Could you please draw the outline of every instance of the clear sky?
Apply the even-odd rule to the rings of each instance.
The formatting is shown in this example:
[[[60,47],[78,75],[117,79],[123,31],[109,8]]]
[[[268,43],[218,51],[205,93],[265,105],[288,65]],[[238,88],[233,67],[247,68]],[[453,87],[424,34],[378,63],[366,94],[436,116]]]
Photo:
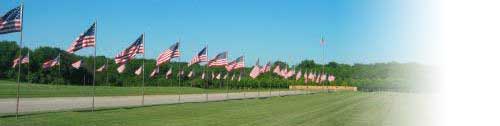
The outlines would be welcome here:
[[[182,40],[181,45],[182,61],[189,61],[194,54],[208,43],[210,59],[218,52],[229,51],[230,61],[241,55],[245,55],[247,66],[253,65],[256,59],[260,58],[262,62],[280,60],[284,60],[295,63],[304,59],[313,59],[323,64],[322,49],[319,43],[320,37],[323,33],[326,39],[326,61],[334,60],[341,63],[364,63],[396,61],[401,62],[426,62],[424,57],[418,52],[425,49],[425,45],[421,44],[422,28],[426,23],[422,18],[422,14],[416,9],[423,5],[420,3],[397,0],[229,0],[25,0],[24,25],[24,40],[27,46],[33,48],[41,46],[51,46],[66,49],[77,36],[90,26],[93,21],[97,20],[98,54],[112,57],[129,45],[142,33],[146,32],[146,58],[156,58],[160,52],[167,48],[178,39]],[[0,10],[2,14],[18,5],[19,1],[9,0],[0,0]],[[0,35],[0,40],[17,40],[18,34]],[[86,49],[76,53],[82,55],[92,55],[92,49]]]

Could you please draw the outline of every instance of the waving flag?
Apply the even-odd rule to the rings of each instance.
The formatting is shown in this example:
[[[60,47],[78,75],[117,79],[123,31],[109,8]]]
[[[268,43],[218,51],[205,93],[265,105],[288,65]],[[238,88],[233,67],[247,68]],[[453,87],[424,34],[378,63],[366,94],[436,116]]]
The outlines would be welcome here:
[[[29,54],[28,52],[28,56],[24,56],[14,59],[13,62],[12,68],[14,68],[19,64],[19,60],[21,60],[21,64],[25,64],[29,63]]]
[[[260,65],[259,64],[259,58],[256,63],[252,69],[249,76],[255,79],[256,77],[260,75],[261,71],[260,69],[261,69]]]
[[[102,72],[105,68],[106,70],[107,65],[105,64],[103,65],[95,71],[97,71],[98,72]]]
[[[121,73],[119,74],[123,73],[126,68],[126,65],[125,67],[126,64],[121,64],[117,69],[118,73]]]
[[[173,45],[169,47],[169,48],[159,55],[157,59],[156,66],[158,66],[164,63],[168,62],[173,58],[180,57],[179,44],[179,42],[178,42]]]
[[[95,27],[96,23],[92,24],[90,28],[88,29],[83,33],[76,38],[76,40],[74,40],[72,44],[66,51],[69,53],[73,53],[83,48],[88,47],[94,47],[95,45]]]
[[[45,62],[46,63],[43,63],[42,67],[45,69],[53,67],[57,65],[59,65],[60,60],[60,56],[59,54],[56,58]]]
[[[227,61],[227,52],[223,52],[221,53],[220,53],[213,59],[208,62],[208,66],[210,67],[215,66],[224,66],[228,64]]]
[[[29,63],[30,59],[30,53],[28,52],[27,56],[23,56],[25,57],[21,60],[21,64],[25,64]]]
[[[235,60],[231,62],[227,65],[225,67],[228,72],[232,71],[233,70],[243,68],[245,64],[244,63],[244,58],[245,57],[241,56],[239,57]]]
[[[184,71],[182,70],[181,69],[177,75],[181,77],[182,76],[184,75]]]
[[[72,62],[72,67],[77,68],[75,69],[79,69],[81,66],[83,61],[81,60],[78,61],[73,63]]]
[[[126,63],[135,57],[136,54],[144,54],[144,46],[143,39],[144,35],[141,35],[138,39],[127,48],[118,54],[115,58],[115,63],[118,64],[124,64]]]
[[[3,16],[0,19],[0,34],[4,34],[16,32],[20,32],[22,29],[22,18],[23,6],[19,6],[9,11]]]
[[[323,82],[327,80],[327,75],[323,73],[321,76],[320,81]]]
[[[172,68],[171,68],[166,72],[165,77],[167,80],[172,73]]]
[[[221,73],[218,73],[216,77],[216,79],[221,79]]]
[[[331,82],[335,80],[335,76],[333,75],[329,75],[328,77],[328,81]]]
[[[241,73],[238,78],[238,82],[241,81]]]
[[[271,64],[269,61],[261,70],[260,68],[261,72],[262,73],[269,72],[271,68]]]
[[[152,77],[156,76],[159,72],[160,71],[158,66],[154,68],[150,75],[150,77]]]
[[[191,70],[188,74],[189,79],[190,78],[193,77],[193,73],[194,75],[193,70]]]
[[[273,73],[275,73],[279,75],[280,75],[281,72],[280,67],[279,65],[276,65],[275,70],[274,68]]]
[[[204,47],[197,55],[193,57],[191,61],[189,62],[188,67],[194,64],[202,62],[206,62],[208,61],[207,56],[207,47]]]
[[[295,80],[299,80],[302,75],[302,74],[301,70],[299,70],[296,75],[295,78]]]
[[[230,80],[233,81],[235,77],[235,74],[233,74]]]
[[[214,72],[212,72],[211,77],[212,81],[215,77]]]
[[[205,79],[205,72],[203,72],[201,76],[201,79]]]
[[[226,80],[229,74],[228,73],[224,75],[223,79]]]
[[[134,73],[137,75],[141,75],[143,70],[143,66],[140,66]]]

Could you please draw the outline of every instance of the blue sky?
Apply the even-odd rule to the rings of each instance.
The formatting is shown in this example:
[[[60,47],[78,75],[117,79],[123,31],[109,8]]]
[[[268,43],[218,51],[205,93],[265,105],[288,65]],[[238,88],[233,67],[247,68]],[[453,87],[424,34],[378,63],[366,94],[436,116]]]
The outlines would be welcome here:
[[[150,0],[52,0],[48,1],[34,0],[25,0],[24,29],[24,42],[31,48],[42,46],[52,46],[66,49],[74,39],[96,20],[98,21],[98,51],[98,55],[114,56],[132,42],[142,33],[146,32],[146,58],[156,58],[159,53],[174,43],[177,39],[181,39],[182,61],[187,61],[205,45],[208,44],[210,58],[219,52],[228,51],[231,61],[241,55],[246,55],[247,66],[252,65],[258,57],[263,62],[267,61],[284,60],[295,63],[305,59],[313,59],[322,64],[322,49],[319,43],[320,37],[323,33],[327,41],[326,50],[326,61],[334,60],[341,63],[366,63],[395,61],[402,62],[426,62],[419,51],[425,49],[425,45],[421,44],[422,28],[426,23],[422,20],[422,16],[417,9],[420,3],[396,0],[290,0]],[[13,0],[1,0],[0,12],[4,13],[20,3]],[[18,34],[0,35],[0,40],[17,40]],[[84,49],[76,54],[85,55],[92,55],[93,49]]]

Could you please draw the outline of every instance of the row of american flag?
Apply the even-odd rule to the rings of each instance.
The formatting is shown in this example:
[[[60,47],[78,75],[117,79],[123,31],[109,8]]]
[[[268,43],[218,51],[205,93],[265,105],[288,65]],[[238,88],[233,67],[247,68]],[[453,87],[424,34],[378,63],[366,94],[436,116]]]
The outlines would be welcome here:
[[[244,56],[239,57],[233,61],[229,62],[227,58],[228,52],[222,52],[218,54],[212,59],[208,60],[207,47],[203,47],[188,63],[188,67],[198,63],[207,62],[207,67],[224,67],[229,72],[241,69],[245,67]],[[280,66],[276,65],[272,72],[286,79],[295,76],[296,81],[303,77],[305,82],[314,82],[318,83],[326,81],[334,81],[335,77],[331,74],[322,73],[310,71],[306,71],[302,72],[302,70],[296,71],[292,69],[285,68],[281,69]],[[144,34],[142,34],[128,47],[116,55],[114,59],[115,63],[119,65],[117,69],[118,73],[123,73],[126,68],[126,64],[130,61],[135,58],[136,55],[145,53],[145,47]],[[22,31],[22,11],[23,7],[22,5],[7,12],[0,20],[0,34],[4,34]],[[87,30],[78,36],[66,50],[68,53],[72,54],[84,48],[96,46],[96,23],[93,23]],[[155,67],[149,77],[153,77],[159,74],[161,65],[168,63],[173,59],[182,56],[179,50],[180,42],[178,41],[157,56]],[[259,59],[250,72],[250,78],[256,78],[263,73],[270,72],[271,68],[271,63],[269,62],[263,67],[259,65]],[[48,69],[60,64],[61,56],[60,53],[58,56],[43,63],[42,68]],[[29,63],[29,52],[27,55],[18,57],[19,58],[14,59],[12,68],[20,64],[25,64]],[[212,72],[211,79],[227,79],[230,74],[226,74],[222,77],[221,73],[216,74]],[[82,66],[83,62],[81,59],[71,64],[74,68],[78,69]],[[144,64],[133,72],[137,75],[143,74]],[[104,64],[95,71],[102,72],[107,70],[108,64]],[[169,78],[172,73],[171,67],[165,74],[165,78]],[[187,77],[194,77],[194,71],[190,71]],[[204,71],[200,77],[203,79],[207,78]],[[185,71],[179,71],[178,76],[182,76]],[[320,42],[321,44],[325,43],[323,37]],[[241,71],[237,79],[241,80]],[[235,74],[232,75],[231,80],[235,79]]]

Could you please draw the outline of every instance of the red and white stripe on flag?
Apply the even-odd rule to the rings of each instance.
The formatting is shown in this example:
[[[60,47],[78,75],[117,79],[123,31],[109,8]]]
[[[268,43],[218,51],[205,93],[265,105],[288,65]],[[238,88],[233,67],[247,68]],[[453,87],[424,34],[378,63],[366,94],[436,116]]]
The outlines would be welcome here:
[[[120,65],[117,69],[117,72],[121,74],[122,73],[123,73],[126,68],[126,64],[124,64]]]
[[[261,72],[260,71],[260,67],[256,65],[255,65],[251,71],[250,73],[250,77],[254,78],[254,79],[258,76],[259,76]]]
[[[134,73],[137,75],[141,75],[143,70],[143,66],[142,66],[138,68]]]
[[[75,69],[79,69],[80,68],[82,64],[82,60],[79,60],[79,61],[72,63],[72,67],[77,68]]]

